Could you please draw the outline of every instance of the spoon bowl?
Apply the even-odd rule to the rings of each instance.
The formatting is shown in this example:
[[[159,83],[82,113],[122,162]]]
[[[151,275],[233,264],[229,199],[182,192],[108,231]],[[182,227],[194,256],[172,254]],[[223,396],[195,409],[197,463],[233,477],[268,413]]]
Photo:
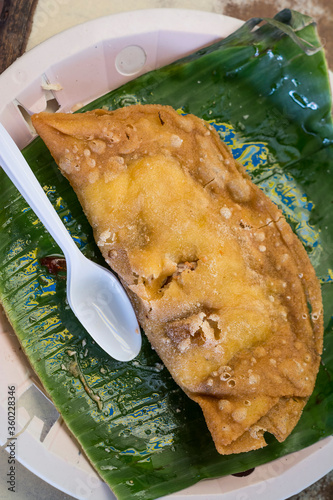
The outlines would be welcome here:
[[[139,327],[135,316],[129,308],[129,299],[123,287],[113,274],[105,268],[89,260],[80,253],[79,257],[68,267],[67,276],[67,298],[71,308],[82,324],[101,348],[110,353],[112,357],[120,361],[128,361],[132,359],[139,353],[141,346],[141,337]],[[112,352],[109,351],[112,342]]]
[[[118,361],[128,361],[137,356],[141,348],[141,337],[138,323],[133,308],[125,291],[120,282],[112,272],[86,258],[80,251],[68,232],[17,146],[4,127],[0,123],[0,165],[9,177],[59,246],[65,255],[67,272],[67,298],[71,308],[78,319],[90,335],[103,350]]]

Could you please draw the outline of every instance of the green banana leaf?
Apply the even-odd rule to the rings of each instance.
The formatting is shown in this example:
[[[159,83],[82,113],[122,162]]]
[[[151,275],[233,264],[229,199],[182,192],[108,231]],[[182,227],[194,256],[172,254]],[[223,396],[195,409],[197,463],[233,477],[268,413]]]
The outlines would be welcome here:
[[[333,306],[333,174],[333,131],[330,94],[325,57],[312,19],[294,11],[284,10],[272,19],[251,19],[226,39],[172,64],[144,75],[88,105],[85,109],[104,107],[112,109],[134,103],[157,103],[170,105],[184,113],[192,113],[211,122],[230,146],[235,157],[244,164],[252,178],[283,211],[289,222],[304,244],[321,281],[325,312],[325,348],[315,390],[296,428],[284,443],[279,443],[271,436],[267,436],[269,445],[262,450],[222,457],[216,452],[199,407],[185,396],[176,385],[144,337],[141,354],[130,363],[120,363],[107,356],[89,337],[73,315],[66,301],[64,268],[59,249],[31,210],[1,170],[0,175],[0,299],[28,358],[67,425],[79,442],[91,462],[119,499],[153,499],[182,489],[203,479],[241,472],[308,446],[333,432],[333,322],[331,318]],[[22,151],[83,254],[97,262],[103,263],[92,236],[92,231],[68,182],[61,176],[48,151],[39,138]]]

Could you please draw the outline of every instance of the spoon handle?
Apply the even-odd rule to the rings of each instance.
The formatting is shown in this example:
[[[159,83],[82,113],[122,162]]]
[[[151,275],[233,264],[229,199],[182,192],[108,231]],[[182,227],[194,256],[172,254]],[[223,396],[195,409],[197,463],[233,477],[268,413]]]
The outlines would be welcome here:
[[[59,246],[65,254],[66,260],[70,258],[70,252],[80,252],[45,193],[16,144],[0,122],[0,164],[3,169],[38,217]]]

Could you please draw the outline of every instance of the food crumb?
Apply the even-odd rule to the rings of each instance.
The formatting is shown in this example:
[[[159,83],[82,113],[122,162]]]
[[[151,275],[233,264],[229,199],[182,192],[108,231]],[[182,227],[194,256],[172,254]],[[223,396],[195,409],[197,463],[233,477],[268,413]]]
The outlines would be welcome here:
[[[241,408],[237,409],[232,413],[232,417],[235,421],[239,423],[246,419],[247,414],[247,410],[244,408]]]
[[[183,140],[178,136],[173,134],[172,136],[171,134],[171,146],[179,148],[183,142]]]
[[[230,219],[231,215],[232,214],[230,209],[226,207],[224,207],[220,209],[220,214],[227,219]]]
[[[59,91],[63,89],[62,85],[59,83],[51,83],[43,82],[41,85],[42,89],[45,90],[55,91]]]
[[[85,105],[81,102],[79,102],[72,106],[71,111],[73,112],[77,111],[83,107]]]

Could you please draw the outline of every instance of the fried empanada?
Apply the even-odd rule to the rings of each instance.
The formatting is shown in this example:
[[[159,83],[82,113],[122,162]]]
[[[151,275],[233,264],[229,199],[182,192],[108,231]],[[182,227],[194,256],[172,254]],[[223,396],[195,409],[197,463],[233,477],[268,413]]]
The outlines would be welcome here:
[[[269,431],[280,441],[284,440],[295,426],[306,402],[313,390],[322,350],[323,316],[320,286],[306,252],[279,210],[249,178],[222,142],[213,127],[193,115],[180,115],[170,107],[157,105],[136,105],[112,111],[98,110],[81,114],[37,114],[32,117],[33,124],[74,189],[93,228],[96,241],[106,261],[119,276],[130,297],[145,333],[177,383],[201,407],[218,451],[224,455],[257,449],[265,445],[264,432]]]

